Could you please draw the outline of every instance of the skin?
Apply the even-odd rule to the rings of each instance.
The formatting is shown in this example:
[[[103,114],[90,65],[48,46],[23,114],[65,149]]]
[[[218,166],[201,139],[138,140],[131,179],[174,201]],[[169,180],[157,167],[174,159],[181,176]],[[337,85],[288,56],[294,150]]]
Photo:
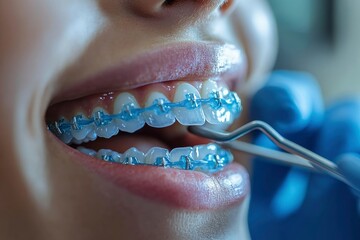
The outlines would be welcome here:
[[[221,37],[244,46],[250,62],[248,80],[259,85],[259,81],[271,66],[275,55],[275,33],[271,16],[267,7],[263,1],[230,1],[221,7],[222,1],[176,1],[170,8],[178,8],[177,14],[157,18],[162,9],[160,0],[109,1],[105,0],[64,0],[60,1],[40,0],[25,1],[19,0],[8,1],[2,0],[0,4],[0,27],[2,34],[0,40],[0,110],[3,114],[0,129],[3,139],[0,144],[0,239],[187,239],[247,239],[247,201],[220,211],[191,212],[151,202],[125,192],[109,184],[70,159],[63,153],[58,151],[57,143],[46,129],[44,121],[45,112],[55,91],[66,86],[69,81],[75,81],[93,74],[122,59],[150,48],[159,43],[184,40],[195,41],[205,38],[216,39]],[[209,26],[220,20],[226,23],[228,27],[236,26],[238,30],[222,35],[210,32]],[[253,17],[261,12],[267,24],[261,28]]]

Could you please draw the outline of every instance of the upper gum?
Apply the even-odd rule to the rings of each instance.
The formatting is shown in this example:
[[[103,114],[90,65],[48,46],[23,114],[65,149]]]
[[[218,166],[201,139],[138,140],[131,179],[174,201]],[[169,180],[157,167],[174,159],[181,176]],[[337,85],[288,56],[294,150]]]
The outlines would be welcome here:
[[[92,115],[94,109],[98,107],[102,108],[108,113],[113,113],[115,99],[122,93],[126,92],[132,94],[135,98],[140,106],[140,107],[144,107],[146,101],[151,93],[156,92],[163,93],[171,102],[173,99],[173,97],[176,90],[177,86],[183,83],[188,83],[195,87],[200,93],[204,81],[175,81],[173,82],[167,82],[148,85],[143,87],[126,91],[122,91],[106,93],[84,97],[80,99],[59,103],[49,107],[47,114],[47,119],[51,121],[58,121],[61,117],[69,120],[76,115],[80,113],[86,115],[87,117]]]

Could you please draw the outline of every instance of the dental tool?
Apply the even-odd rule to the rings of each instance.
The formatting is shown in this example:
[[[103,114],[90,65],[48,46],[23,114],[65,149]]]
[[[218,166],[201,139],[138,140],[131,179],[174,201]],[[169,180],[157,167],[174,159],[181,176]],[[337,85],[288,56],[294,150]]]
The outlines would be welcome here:
[[[356,189],[358,188],[354,186],[339,172],[337,165],[329,160],[295,143],[285,138],[268,124],[262,121],[255,120],[246,124],[231,132],[223,132],[205,127],[201,126],[189,126],[188,128],[189,132],[202,137],[214,140],[220,144],[231,149],[263,157],[266,159],[272,160],[278,163],[295,166],[299,166],[319,172],[327,174],[339,180]],[[274,143],[281,149],[287,152],[285,153],[236,140],[256,130],[259,130],[263,133]]]

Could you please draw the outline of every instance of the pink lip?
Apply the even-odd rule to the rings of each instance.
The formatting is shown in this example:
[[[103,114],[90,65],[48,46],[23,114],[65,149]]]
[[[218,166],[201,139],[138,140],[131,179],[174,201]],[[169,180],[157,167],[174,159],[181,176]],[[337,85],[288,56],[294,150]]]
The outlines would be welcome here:
[[[77,82],[55,97],[53,102],[65,101],[103,92],[110,92],[135,88],[154,83],[177,80],[204,80],[210,78],[221,77],[221,81],[241,80],[246,70],[246,60],[241,51],[232,45],[209,43],[182,43],[180,44],[170,44],[143,54],[136,57],[115,67],[87,79]],[[114,184],[132,193],[147,199],[160,202],[175,207],[196,210],[219,209],[223,207],[241,203],[249,192],[249,181],[247,171],[238,164],[231,164],[221,171],[210,175],[199,172],[173,169],[164,169],[156,167],[132,166],[110,163],[90,157],[64,144],[57,139],[59,147],[58,151],[68,152],[71,158],[83,165],[103,178],[110,184]],[[57,138],[52,134],[52,138]]]
[[[73,84],[60,93],[54,98],[53,103],[56,102],[74,99],[89,95],[114,91],[131,89],[155,83],[178,80],[184,80],[188,81],[195,80],[204,80],[221,76],[221,81],[241,81],[246,73],[247,63],[243,51],[230,44],[224,44],[197,42],[186,42],[168,44],[160,48],[155,49],[139,55],[118,65],[93,76]],[[229,86],[233,85],[230,82]]]

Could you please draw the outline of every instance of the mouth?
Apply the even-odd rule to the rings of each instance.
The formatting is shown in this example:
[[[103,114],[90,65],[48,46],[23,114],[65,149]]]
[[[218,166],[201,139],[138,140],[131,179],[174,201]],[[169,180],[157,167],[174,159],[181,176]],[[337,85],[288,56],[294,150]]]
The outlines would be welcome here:
[[[216,144],[187,133],[186,126],[205,125],[223,129],[231,125],[239,116],[241,111],[241,100],[234,91],[235,84],[241,80],[246,70],[246,61],[241,50],[231,45],[222,45],[211,43],[184,43],[170,45],[148,52],[94,77],[77,82],[56,94],[46,113],[46,124],[53,136],[60,140],[59,147],[69,153],[69,157],[74,159],[106,179],[111,183],[142,197],[177,207],[196,210],[215,209],[241,202],[248,192],[249,184],[246,171],[239,164],[233,163],[232,153]]]

